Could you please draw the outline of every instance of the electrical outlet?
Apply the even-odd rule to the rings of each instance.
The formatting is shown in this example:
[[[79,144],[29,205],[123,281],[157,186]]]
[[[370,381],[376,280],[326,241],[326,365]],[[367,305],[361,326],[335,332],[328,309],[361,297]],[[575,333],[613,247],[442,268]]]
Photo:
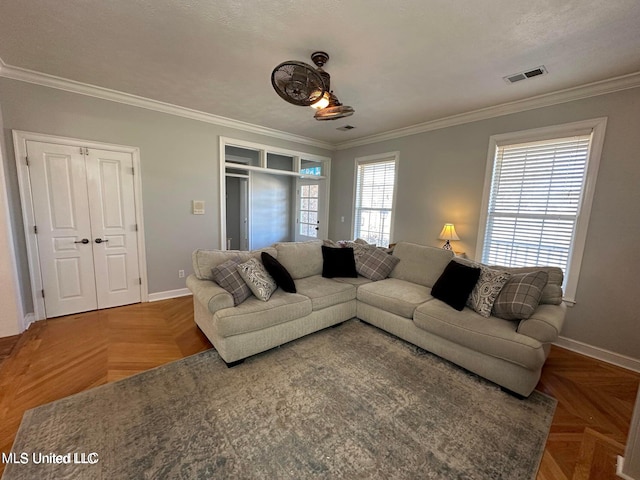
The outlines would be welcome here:
[[[185,274],[185,271],[183,270],[179,270],[178,273],[178,278],[184,278]]]

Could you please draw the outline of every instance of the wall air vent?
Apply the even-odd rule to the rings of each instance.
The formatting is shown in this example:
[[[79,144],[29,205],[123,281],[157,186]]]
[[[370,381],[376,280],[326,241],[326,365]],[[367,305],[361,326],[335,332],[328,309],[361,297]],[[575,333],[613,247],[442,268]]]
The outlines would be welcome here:
[[[521,72],[503,77],[506,82],[511,84],[538,76],[547,74],[546,66],[545,68],[543,65],[530,70],[525,72]]]
[[[357,127],[355,127],[351,125],[344,125],[346,126],[338,127],[337,130],[342,131],[348,131],[353,129]]]

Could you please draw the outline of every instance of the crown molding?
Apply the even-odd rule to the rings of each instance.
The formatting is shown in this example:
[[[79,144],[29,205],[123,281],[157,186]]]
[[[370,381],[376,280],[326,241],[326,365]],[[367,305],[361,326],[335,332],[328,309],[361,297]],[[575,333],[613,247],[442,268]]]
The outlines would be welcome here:
[[[583,99],[628,89],[640,87],[640,72],[633,73],[537,96],[505,103],[429,121],[402,128],[338,143],[323,141],[224,117],[155,100],[63,78],[9,65],[0,58],[0,77],[8,78],[138,107],[244,131],[330,150],[341,150],[394,139],[472,122]]]
[[[385,141],[444,128],[506,115],[606,94],[633,88],[640,87],[640,72],[634,73],[541,95],[458,114],[410,126],[335,144],[334,149],[339,150]]]
[[[331,143],[278,130],[232,119],[143,97],[55,76],[19,67],[8,65],[0,57],[0,77],[21,81],[115,102],[213,124],[298,143],[330,150],[334,150],[335,146]]]

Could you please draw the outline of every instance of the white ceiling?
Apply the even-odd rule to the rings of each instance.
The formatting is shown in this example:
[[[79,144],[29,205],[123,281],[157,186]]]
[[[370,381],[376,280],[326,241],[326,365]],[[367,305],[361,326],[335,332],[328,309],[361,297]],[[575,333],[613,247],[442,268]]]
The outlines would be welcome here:
[[[449,0],[136,0],[1,0],[0,5],[0,58],[5,64],[99,86],[335,144],[478,109],[540,95],[640,71],[640,0],[488,0],[476,2]],[[355,116],[322,123],[313,119],[314,110],[285,103],[272,88],[269,77],[274,67],[287,59],[311,63],[310,54],[317,49],[327,51],[331,57],[325,68],[331,75],[333,89],[342,102],[355,108]],[[501,77],[534,68],[544,64],[550,74],[510,85]],[[348,123],[357,128],[346,133],[335,129]]]

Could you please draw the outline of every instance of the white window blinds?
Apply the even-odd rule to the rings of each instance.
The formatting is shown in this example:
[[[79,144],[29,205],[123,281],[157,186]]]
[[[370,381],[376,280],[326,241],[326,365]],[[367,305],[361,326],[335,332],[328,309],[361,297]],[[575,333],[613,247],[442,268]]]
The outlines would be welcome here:
[[[591,134],[534,142],[497,146],[489,200],[487,220],[481,261],[488,264],[511,266],[547,265],[560,267],[567,274],[576,227],[583,195]]]
[[[354,237],[363,239],[370,243],[380,246],[388,246],[390,240],[396,170],[396,159],[392,157],[376,161],[358,161],[355,198],[354,227]]]

